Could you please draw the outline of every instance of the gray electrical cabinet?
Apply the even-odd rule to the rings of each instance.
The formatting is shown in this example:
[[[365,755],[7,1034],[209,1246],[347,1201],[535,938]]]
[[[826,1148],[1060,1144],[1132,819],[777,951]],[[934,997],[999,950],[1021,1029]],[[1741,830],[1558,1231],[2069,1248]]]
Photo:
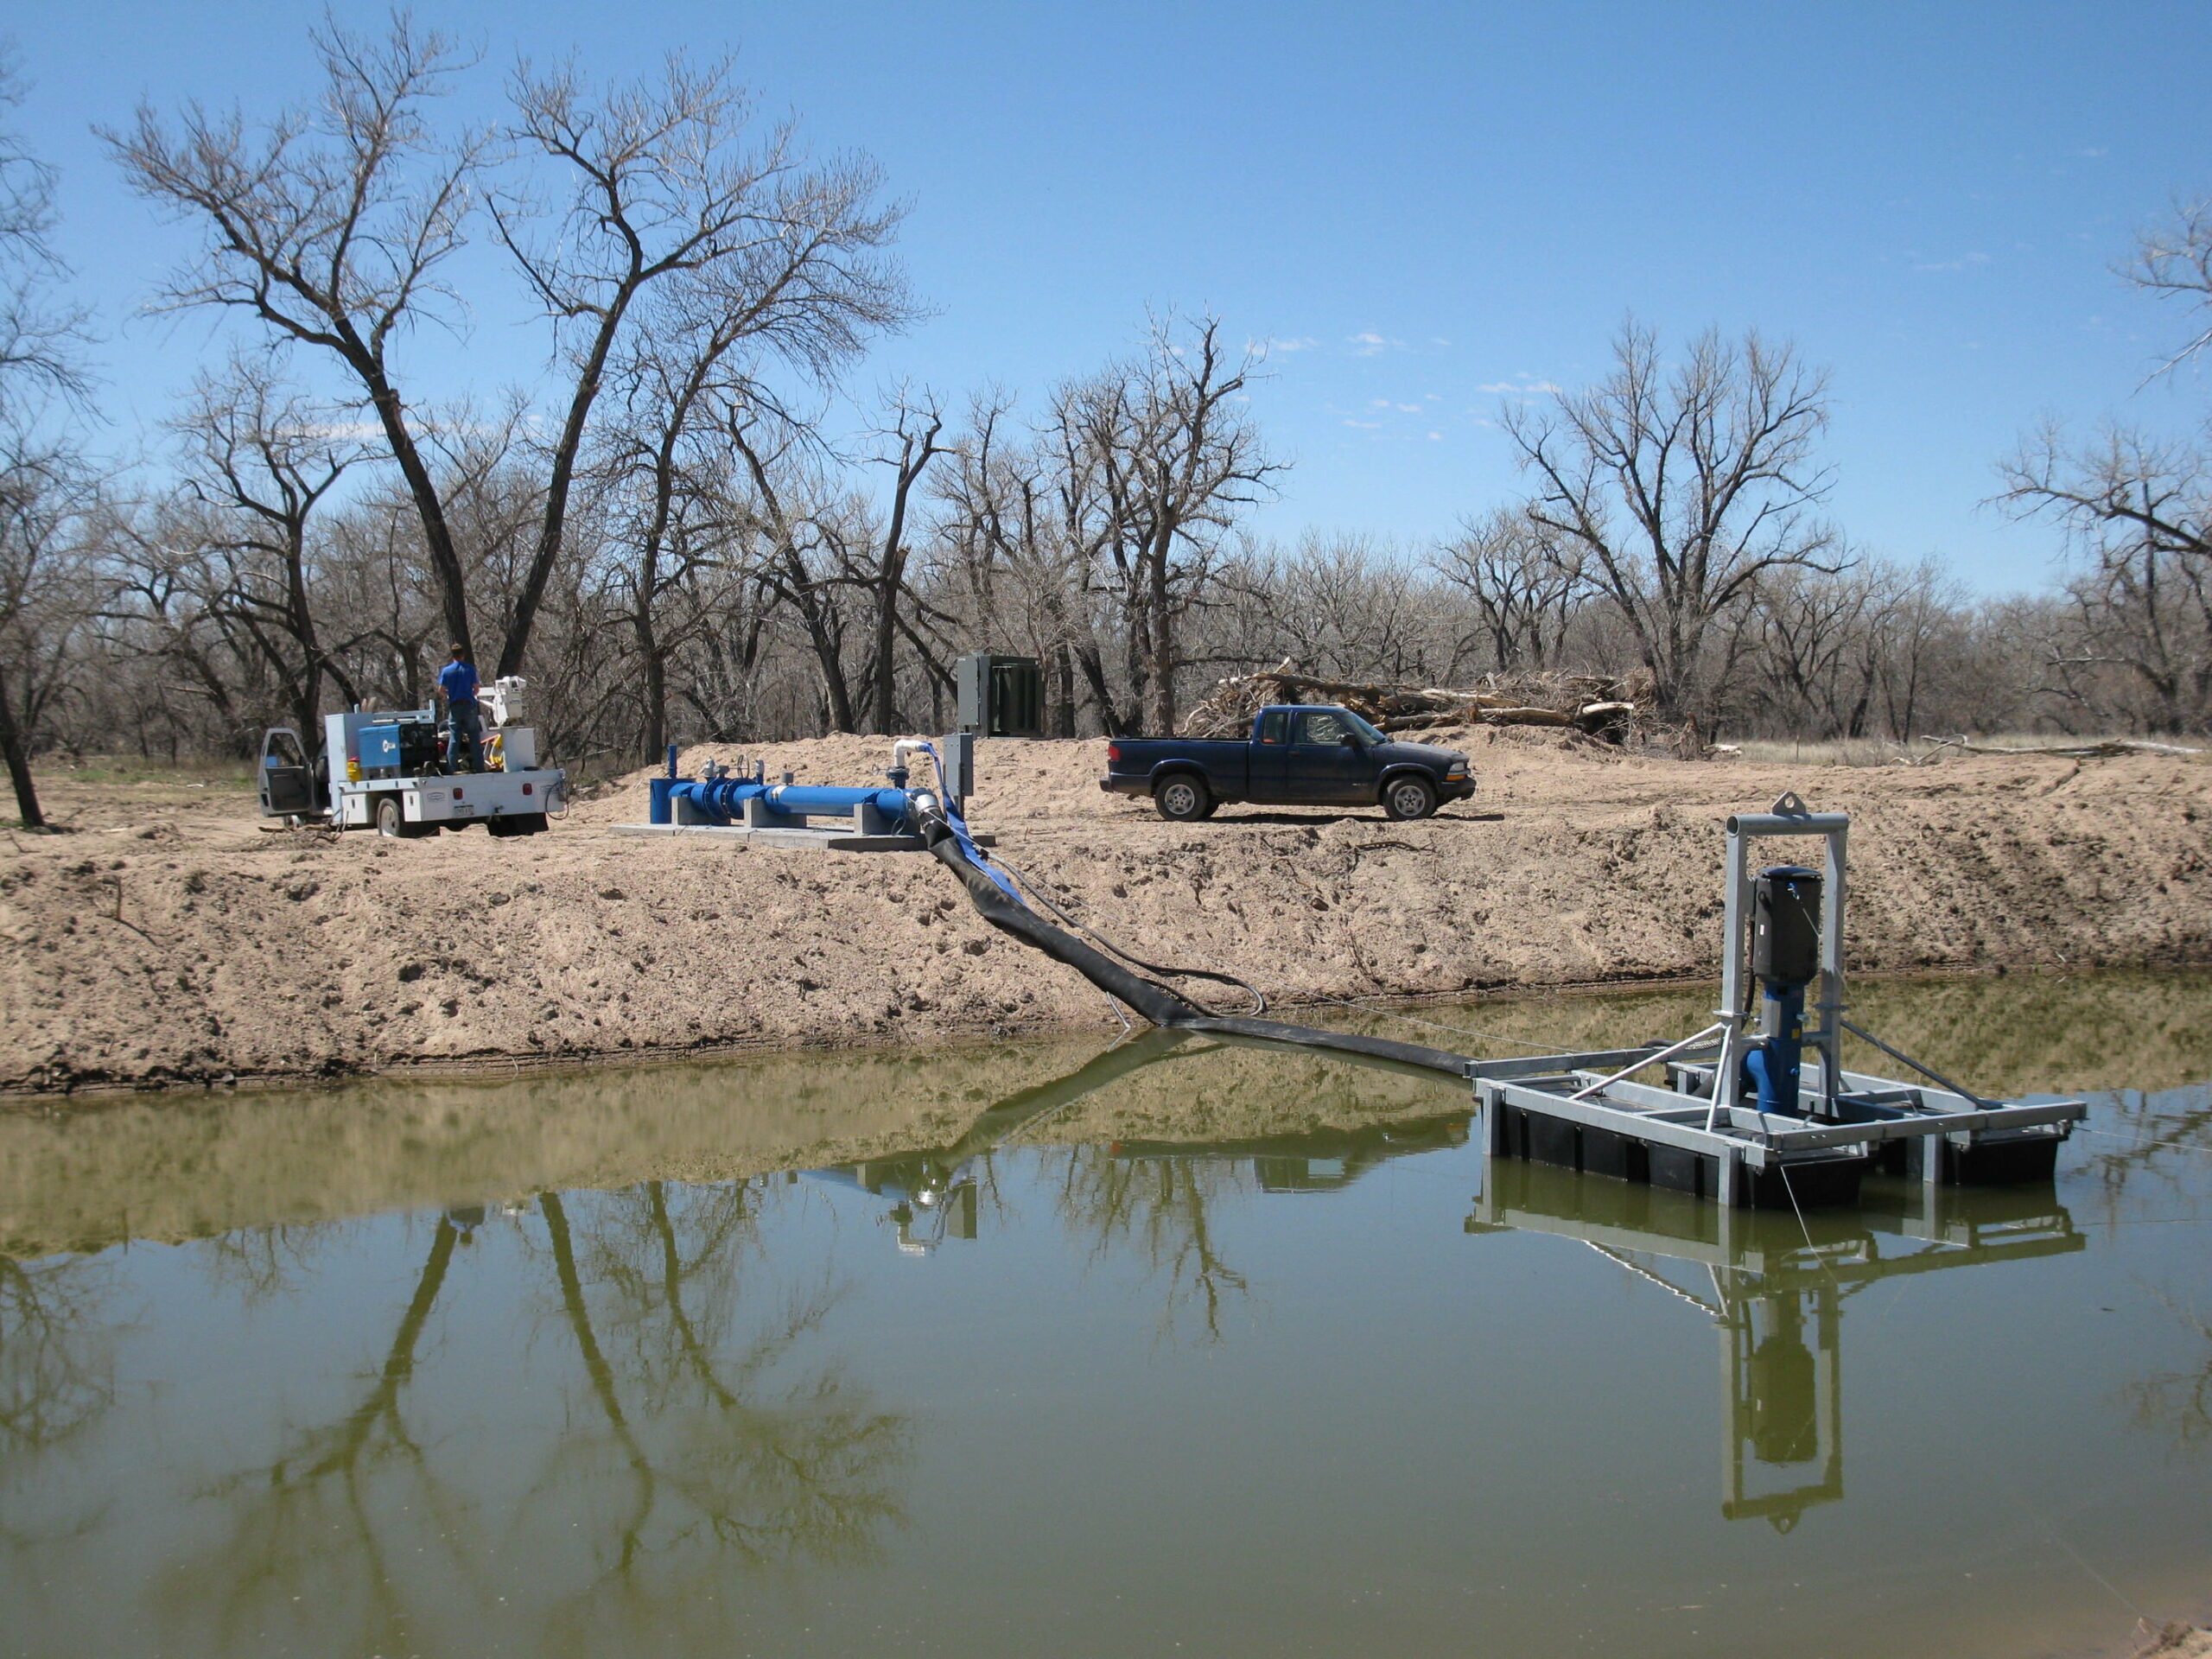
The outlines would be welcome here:
[[[957,725],[961,731],[988,737],[1039,738],[1043,735],[1044,696],[1042,668],[1037,658],[976,652],[963,656],[956,661]]]

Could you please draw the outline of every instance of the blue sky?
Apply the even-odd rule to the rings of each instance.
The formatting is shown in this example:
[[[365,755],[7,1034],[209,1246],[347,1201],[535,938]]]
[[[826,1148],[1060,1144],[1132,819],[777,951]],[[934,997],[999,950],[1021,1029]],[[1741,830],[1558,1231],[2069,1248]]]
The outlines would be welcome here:
[[[2212,20],[2202,5],[1316,5],[711,4],[644,0],[617,7],[545,1],[416,8],[486,49],[454,113],[488,118],[514,54],[577,55],[601,75],[647,71],[669,48],[736,51],[766,111],[796,112],[816,149],[868,151],[911,208],[901,252],[932,317],[858,370],[857,391],[906,376],[957,398],[990,383],[1033,396],[1128,346],[1150,308],[1214,311],[1236,335],[1279,342],[1255,408],[1292,470],[1263,532],[1364,531],[1416,546],[1516,492],[1518,476],[1495,415],[1511,387],[1581,382],[1603,372],[1609,338],[1629,311],[1675,339],[1710,324],[1789,339],[1834,377],[1834,516],[1859,544],[1902,559],[1936,554],[1982,589],[2037,586],[2053,574],[2056,537],[1984,510],[1997,458],[2046,414],[2084,429],[2106,414],[2178,430],[2212,406],[2202,374],[2142,383],[2184,328],[2179,311],[2126,290],[2110,267],[2177,195],[2212,192]],[[109,336],[100,353],[118,448],[153,421],[211,344],[207,323],[148,321],[133,312],[184,243],[123,190],[87,128],[191,97],[262,115],[312,87],[306,7],[79,0],[7,20],[33,94],[18,119],[62,173],[63,244]],[[416,341],[415,384],[442,391],[529,382],[543,364],[540,338],[489,263],[470,276],[475,308],[464,339]],[[346,5],[340,16],[373,24],[384,9]]]

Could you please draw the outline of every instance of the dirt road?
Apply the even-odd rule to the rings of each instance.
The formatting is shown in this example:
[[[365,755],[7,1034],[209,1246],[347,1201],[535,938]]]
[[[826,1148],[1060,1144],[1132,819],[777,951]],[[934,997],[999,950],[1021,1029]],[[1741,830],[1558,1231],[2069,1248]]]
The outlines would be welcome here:
[[[243,795],[175,784],[88,786],[49,778],[48,801],[73,833],[1,842],[0,1088],[13,1091],[372,1072],[421,1063],[569,1058],[741,1046],[899,1042],[1110,1022],[1093,988],[983,925],[949,874],[926,857],[825,855],[616,837],[607,826],[645,817],[642,772],[534,839],[493,841],[479,830],[410,842],[264,830]],[[1389,823],[1377,814],[1227,808],[1213,823],[1179,826],[1097,788],[1099,742],[982,744],[974,818],[1010,858],[1140,955],[1233,968],[1285,1003],[1348,996],[1438,995],[1699,975],[1711,969],[1719,932],[1720,819],[1796,789],[1817,808],[1853,812],[1852,962],[1866,970],[2212,962],[2212,765],[2186,758],[1965,757],[1921,768],[1822,768],[1660,760],[1571,747],[1552,732],[1490,728],[1438,737],[1475,755],[1478,794],[1425,823]],[[808,783],[864,783],[886,762],[883,741],[841,737],[756,752]]]

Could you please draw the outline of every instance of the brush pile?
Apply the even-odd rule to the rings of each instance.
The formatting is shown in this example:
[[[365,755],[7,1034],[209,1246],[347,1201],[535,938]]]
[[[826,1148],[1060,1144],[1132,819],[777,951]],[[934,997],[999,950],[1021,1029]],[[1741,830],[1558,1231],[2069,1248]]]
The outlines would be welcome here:
[[[1485,676],[1474,688],[1458,689],[1339,682],[1298,673],[1287,661],[1272,671],[1223,679],[1182,721],[1179,735],[1197,738],[1246,737],[1258,709],[1276,703],[1335,703],[1349,708],[1389,734],[1483,724],[1570,728],[1616,745],[1649,736],[1650,688],[1648,680],[1542,671]]]

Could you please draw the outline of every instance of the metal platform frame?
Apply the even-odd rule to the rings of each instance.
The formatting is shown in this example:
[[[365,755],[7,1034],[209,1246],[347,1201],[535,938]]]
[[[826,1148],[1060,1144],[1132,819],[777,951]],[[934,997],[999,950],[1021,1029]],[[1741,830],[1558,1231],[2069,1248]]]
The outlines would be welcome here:
[[[1642,1048],[1472,1064],[1469,1071],[1484,1110],[1486,1146],[1492,1155],[1517,1155],[1690,1191],[1728,1206],[1820,1202],[1837,1176],[1850,1183],[1883,1154],[1933,1195],[1944,1183],[1971,1178],[1975,1163],[2032,1167],[2087,1115],[2084,1102],[2010,1103],[1982,1100],[1845,1020],[1843,946],[1848,815],[1812,813],[1794,793],[1783,796],[1770,813],[1728,818],[1722,1000],[1714,1023],[1685,1039]],[[1804,1036],[1808,1064],[1817,1058],[1818,1084],[1800,1090],[1801,1116],[1777,1116],[1744,1103],[1743,1062],[1750,1046],[1751,978],[1745,964],[1752,903],[1751,845],[1767,838],[1815,836],[1825,842],[1825,864],[1817,1022]],[[1840,1041],[1849,1030],[1928,1080],[1912,1084],[1844,1070]],[[1633,1082],[1636,1072],[1665,1065],[1666,1084]]]

